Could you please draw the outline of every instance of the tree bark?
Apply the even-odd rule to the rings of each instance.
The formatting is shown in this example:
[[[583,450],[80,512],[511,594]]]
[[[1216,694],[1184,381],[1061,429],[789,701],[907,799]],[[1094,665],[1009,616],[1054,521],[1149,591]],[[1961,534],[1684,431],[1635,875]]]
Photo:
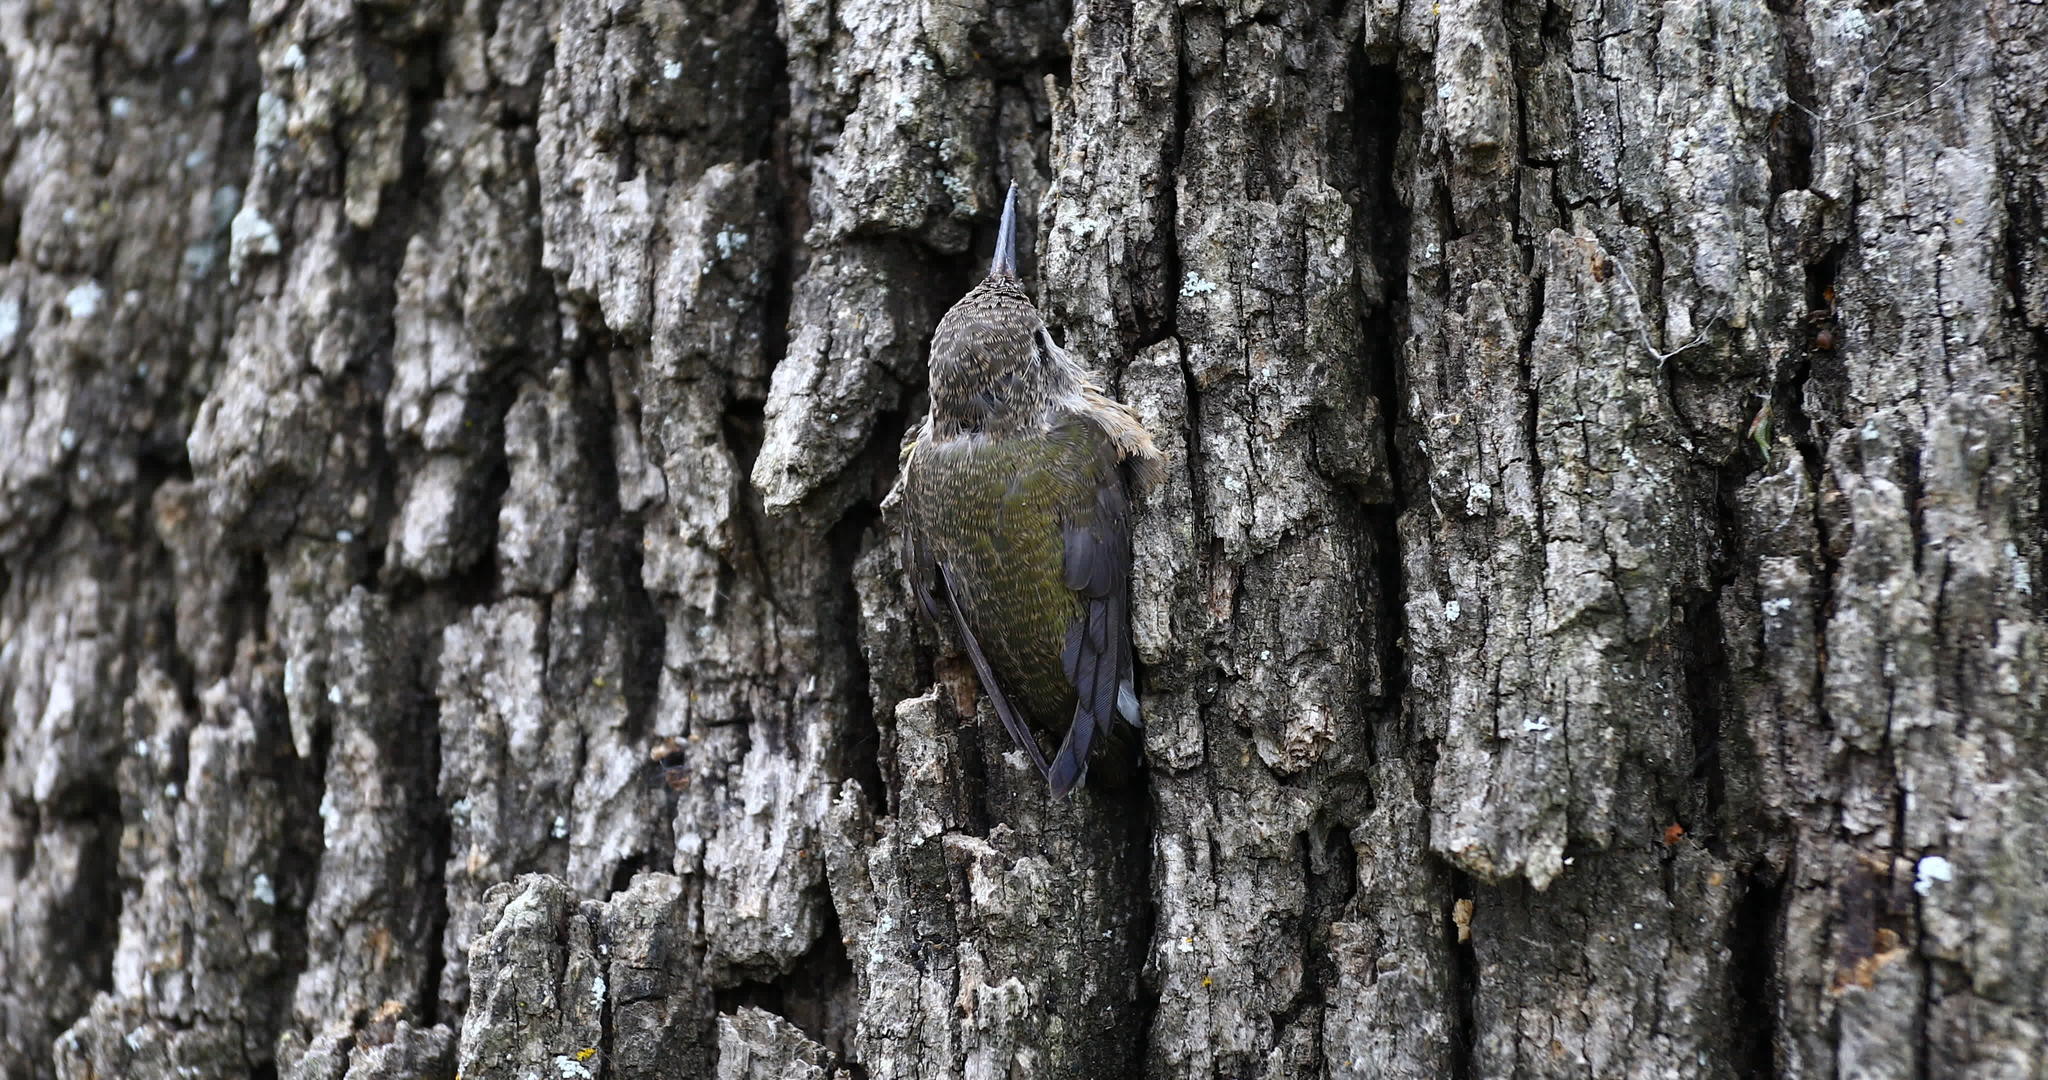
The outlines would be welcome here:
[[[2048,1077],[2048,499],[2048,10],[2036,3],[1819,0],[928,3],[592,0],[9,0],[0,5],[0,829],[0,1073],[10,1080],[1029,1077]],[[1006,184],[1023,188],[1025,270],[1055,331],[1141,414],[1169,457],[1168,481],[1137,502],[1133,618],[1147,720],[1144,782],[1055,802],[975,697],[970,670],[914,618],[897,566],[890,490],[937,318],[978,276]]]

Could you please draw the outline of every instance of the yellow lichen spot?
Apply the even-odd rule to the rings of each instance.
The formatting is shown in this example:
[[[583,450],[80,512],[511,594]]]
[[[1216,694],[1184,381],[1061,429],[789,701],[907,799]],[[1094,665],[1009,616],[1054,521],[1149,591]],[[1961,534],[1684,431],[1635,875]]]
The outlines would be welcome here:
[[[1213,980],[1211,977],[1205,976],[1201,983],[1202,988],[1207,989],[1213,987]]]
[[[575,1056],[577,1061],[582,1062],[586,1062],[596,1055],[598,1052],[596,1048],[587,1047],[577,1051]]]

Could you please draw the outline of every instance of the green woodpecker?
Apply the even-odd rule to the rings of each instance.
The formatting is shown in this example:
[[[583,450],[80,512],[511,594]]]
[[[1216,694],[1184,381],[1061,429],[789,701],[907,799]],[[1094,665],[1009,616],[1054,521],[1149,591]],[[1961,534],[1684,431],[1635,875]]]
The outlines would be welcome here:
[[[1139,714],[1133,679],[1128,611],[1131,552],[1127,489],[1152,484],[1162,470],[1160,455],[1131,409],[1105,396],[1076,360],[1055,343],[1017,276],[1015,184],[1006,198],[990,273],[947,312],[934,333],[929,362],[930,412],[905,462],[906,574],[928,618],[954,627],[999,720],[1058,796],[1065,796],[1087,776],[1093,746],[1104,772],[1126,773],[1135,763]]]

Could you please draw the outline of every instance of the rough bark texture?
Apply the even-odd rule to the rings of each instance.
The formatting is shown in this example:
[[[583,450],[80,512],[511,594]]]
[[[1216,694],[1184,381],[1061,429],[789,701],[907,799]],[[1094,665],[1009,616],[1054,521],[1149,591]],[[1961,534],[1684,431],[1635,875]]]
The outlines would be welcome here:
[[[598,0],[4,0],[0,12],[0,890],[0,1073],[11,1080],[1196,1077],[2048,1077],[2048,502],[2048,8],[2018,0],[1487,0],[1209,3]],[[1053,325],[1149,423],[1172,468],[1138,508],[1134,616],[1148,724],[1145,784],[1055,803],[974,699],[966,668],[910,617],[883,500],[921,397],[929,332],[986,256],[999,194],[1013,177],[1024,189],[1026,270]]]

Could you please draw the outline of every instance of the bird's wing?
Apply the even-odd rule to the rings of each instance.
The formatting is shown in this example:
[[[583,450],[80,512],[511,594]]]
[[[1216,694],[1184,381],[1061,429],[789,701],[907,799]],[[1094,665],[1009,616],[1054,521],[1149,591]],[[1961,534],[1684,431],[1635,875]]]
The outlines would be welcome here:
[[[951,568],[940,563],[939,568],[955,624],[981,684],[1004,727],[1042,775],[1049,775],[1047,761],[1037,741],[1008,700],[960,605],[960,591]]]
[[[1124,477],[1114,445],[1099,431],[1089,432],[1097,446],[1088,486],[1062,516],[1064,582],[1081,599],[1080,612],[1068,628],[1062,654],[1063,667],[1077,694],[1076,714],[1046,776],[1055,795],[1064,795],[1084,778],[1094,738],[1109,733],[1121,703],[1135,717],[1135,696],[1132,692],[1128,610],[1130,551],[1128,502]]]
[[[906,578],[921,607],[935,626],[950,620],[968,654],[979,681],[1003,725],[1042,775],[1049,769],[1043,751],[1005,695],[963,609],[960,587],[952,569],[941,562],[923,538],[923,530],[916,526],[914,511],[912,527],[904,529],[902,555]],[[906,451],[906,477],[916,466]],[[945,604],[942,611],[939,595],[943,591]]]
[[[913,527],[903,529],[901,557],[906,581],[922,609],[935,626],[944,622],[934,591],[939,579],[938,565],[935,556],[921,540],[917,529]]]

